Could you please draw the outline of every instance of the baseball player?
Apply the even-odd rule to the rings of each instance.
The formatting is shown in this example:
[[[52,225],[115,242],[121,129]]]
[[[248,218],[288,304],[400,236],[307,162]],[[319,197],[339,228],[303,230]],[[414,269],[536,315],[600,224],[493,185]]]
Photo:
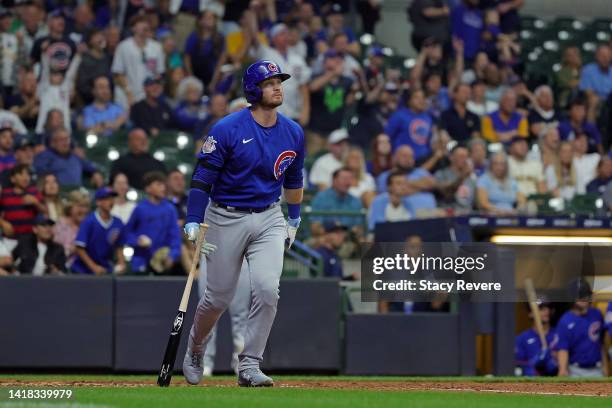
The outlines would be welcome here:
[[[603,345],[604,325],[603,315],[597,308],[591,307],[591,289],[586,281],[580,279],[577,283],[577,299],[572,306],[561,318],[557,327],[556,346],[559,368],[558,375],[576,377],[601,377],[607,374],[607,361]]]
[[[248,263],[243,260],[235,294],[228,308],[230,313],[233,345],[233,350],[231,363],[231,367],[237,374],[238,366],[238,356],[244,348],[244,335],[251,301],[248,271]],[[215,325],[212,329],[204,355],[203,368],[203,376],[208,377],[212,375],[214,368],[214,362],[216,354],[216,340],[217,326]],[[206,286],[206,280],[207,272],[205,256],[201,256],[200,267],[198,279],[198,289],[200,298],[204,297]]]
[[[276,111],[283,101],[282,82],[290,78],[274,61],[262,60],[249,66],[243,75],[243,91],[251,106],[227,116],[215,124],[203,144],[193,176],[189,193],[185,232],[189,240],[195,240],[202,219],[210,226],[207,237],[200,250],[207,260],[207,280],[205,293],[197,308],[183,364],[183,371],[188,384],[198,384],[203,374],[202,359],[211,329],[233,299],[243,259],[248,261],[251,296],[251,305],[245,332],[245,347],[239,357],[238,382],[240,386],[273,386],[273,380],[262,373],[259,367],[277,308],[279,282],[282,270],[285,243],[291,247],[300,223],[300,209],[303,193],[304,133],[299,125]],[[288,209],[288,221],[284,220],[279,201],[283,187]]]
[[[516,339],[515,344],[515,354],[516,364],[523,376],[548,376],[557,375],[558,367],[555,357],[551,351],[555,346],[556,331],[550,326],[551,312],[551,304],[539,301],[538,306],[543,328],[545,332],[546,342],[548,347],[543,350],[540,338],[534,323],[533,327],[519,334]],[[530,319],[534,318],[527,303]]]

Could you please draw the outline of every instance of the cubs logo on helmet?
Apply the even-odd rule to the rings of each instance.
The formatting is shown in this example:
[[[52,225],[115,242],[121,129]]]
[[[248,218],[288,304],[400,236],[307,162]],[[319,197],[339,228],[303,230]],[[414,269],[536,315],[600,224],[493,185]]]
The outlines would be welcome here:
[[[274,164],[274,175],[277,181],[291,164],[297,155],[295,151],[283,151],[276,160]]]
[[[268,67],[268,71],[273,72],[278,72],[278,68],[276,64],[272,63],[269,63],[267,69]]]

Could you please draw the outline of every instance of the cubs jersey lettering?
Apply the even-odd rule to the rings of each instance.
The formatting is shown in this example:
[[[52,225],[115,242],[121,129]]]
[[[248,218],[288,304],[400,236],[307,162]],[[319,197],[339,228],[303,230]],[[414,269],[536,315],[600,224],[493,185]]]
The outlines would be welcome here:
[[[245,109],[229,115],[217,123],[206,138],[199,156],[199,164],[192,179],[212,185],[211,197],[212,201],[235,207],[265,207],[280,199],[281,188],[297,189],[303,187],[302,171],[305,154],[303,131],[299,125],[281,114],[277,114],[277,123],[271,127],[263,127],[255,121],[249,109]],[[219,170],[216,172],[205,171],[208,169]]]

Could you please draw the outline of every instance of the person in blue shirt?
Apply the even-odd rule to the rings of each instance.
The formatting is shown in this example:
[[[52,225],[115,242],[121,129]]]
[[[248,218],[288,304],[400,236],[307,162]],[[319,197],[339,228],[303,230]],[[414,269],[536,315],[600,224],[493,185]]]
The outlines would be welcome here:
[[[197,77],[186,77],[178,84],[177,95],[178,102],[173,110],[174,120],[177,127],[181,130],[188,132],[193,133],[201,121],[205,119],[207,115],[207,107],[202,97],[204,88],[203,84]]]
[[[345,211],[359,213],[362,209],[362,204],[360,200],[352,195],[348,192],[353,183],[354,174],[347,168],[340,168],[333,173],[332,180],[332,186],[325,190],[318,192],[314,197],[311,203],[312,211]],[[361,216],[343,215],[345,216],[315,216],[311,217],[313,235],[319,235],[321,231],[321,225],[329,221],[333,222],[336,221],[349,228],[358,227],[361,225]]]
[[[503,216],[516,214],[516,207],[523,207],[526,203],[526,199],[524,195],[519,192],[516,180],[509,175],[507,158],[504,152],[499,152],[492,156],[489,163],[489,170],[477,179],[477,204],[480,209],[490,214]]]
[[[381,173],[376,180],[377,190],[378,194],[387,192],[387,180],[392,171],[396,171],[404,174],[407,182],[405,194],[407,194],[404,200],[405,203],[411,211],[415,212],[419,210],[434,210],[437,206],[436,201],[432,192],[436,184],[434,177],[426,170],[420,167],[415,167],[414,152],[410,146],[405,145],[398,148],[394,154],[393,159],[394,166],[391,170]]]
[[[570,290],[576,299],[571,308],[561,318],[558,323],[555,349],[557,353],[559,367],[558,376],[584,377],[601,377],[607,375],[607,362],[603,345],[604,329],[604,320],[602,314],[598,309],[591,306],[592,291],[588,283],[580,278]]]
[[[608,304],[606,312],[605,319],[606,328],[608,332],[611,339],[612,339],[612,302],[611,300]]]
[[[95,192],[96,210],[85,218],[79,228],[75,242],[77,256],[71,268],[73,273],[104,275],[112,272],[123,273],[126,267],[123,251],[125,241],[124,224],[120,219],[111,215],[114,199],[118,195],[109,187],[102,187]],[[113,255],[118,260],[113,268]]]
[[[76,155],[71,146],[71,140],[69,132],[64,128],[58,128],[51,135],[50,147],[35,156],[33,165],[36,173],[39,176],[50,173],[55,175],[60,185],[65,186],[83,186],[83,174],[91,176],[91,182],[97,187],[101,187],[104,181],[102,176],[94,164]]]
[[[179,259],[181,252],[181,238],[179,228],[177,211],[173,204],[166,199],[166,175],[160,172],[151,172],[144,175],[144,182],[147,198],[141,201],[135,208],[126,226],[126,245],[135,248],[131,263],[132,272],[139,273],[153,272],[150,262],[156,252],[163,248],[168,248],[168,254],[163,264],[165,270],[170,270]]]
[[[517,367],[521,369],[521,375],[526,376],[553,376],[557,374],[558,366],[555,356],[551,350],[555,348],[556,334],[555,329],[551,327],[550,323],[552,311],[550,303],[539,301],[538,304],[539,312],[546,339],[547,347],[543,349],[535,324],[530,328],[521,333],[516,337],[515,344],[515,358]],[[529,318],[533,320],[533,315],[528,304],[526,304],[529,312]]]
[[[244,259],[248,262],[249,279],[251,284],[250,306],[243,350],[239,355],[238,374],[238,385],[245,387],[267,387],[275,385],[273,379],[264,374],[260,368],[266,343],[276,315],[279,296],[279,285],[285,249],[292,246],[299,226],[304,183],[303,170],[305,151],[303,130],[299,124],[276,110],[284,101],[283,82],[291,78],[275,61],[260,60],[248,66],[243,75],[243,91],[250,106],[232,113],[220,120],[212,127],[201,148],[189,191],[186,221],[184,231],[190,241],[197,241],[202,221],[210,226],[205,239],[198,250],[206,257],[206,290],[197,307],[183,363],[183,373],[188,383],[194,385],[201,381],[203,373],[203,358],[212,328],[231,302],[236,290]],[[279,205],[282,193],[286,198],[288,216],[286,220]]]
[[[85,107],[83,111],[81,127],[86,131],[90,131],[103,136],[109,136],[124,125],[127,119],[127,114],[123,108],[111,101],[112,97],[111,86],[108,77],[104,76],[99,76],[93,80],[93,93],[94,99],[93,103]]]
[[[318,52],[325,52],[328,46],[328,43],[335,34],[342,33],[346,34],[349,42],[348,50],[353,56],[357,57],[360,52],[360,45],[356,38],[356,35],[350,27],[345,26],[342,6],[336,3],[331,5],[326,17],[327,22],[327,26],[318,33],[316,37]]]
[[[463,2],[452,9],[451,14],[451,28],[452,36],[462,40],[464,44],[464,55],[469,64],[480,50],[481,33],[484,28],[484,21],[483,12],[478,6],[479,0],[463,0]]]
[[[420,162],[429,157],[432,153],[431,142],[433,127],[433,121],[430,115],[426,112],[427,108],[427,101],[423,90],[418,89],[410,92],[407,94],[408,107],[400,107],[391,116],[385,128],[385,132],[390,138],[394,152],[399,146],[406,145],[410,146],[414,152],[415,160]]]
[[[579,89],[586,92],[590,99],[592,99],[592,95],[596,96],[601,100],[605,101],[612,90],[612,57],[610,48],[606,43],[598,46],[595,55],[595,62],[588,64],[582,68],[579,86]]]
[[[406,221],[414,217],[414,213],[407,195],[409,189],[408,182],[404,173],[397,171],[393,171],[386,177],[387,191],[376,196],[372,202],[369,212],[368,221],[368,230],[373,232],[377,223]]]
[[[329,221],[324,224],[325,235],[322,237],[320,246],[315,249],[323,257],[323,276],[328,277],[343,279],[343,273],[342,260],[337,252],[341,247],[345,241],[347,232],[347,228],[333,221]]]

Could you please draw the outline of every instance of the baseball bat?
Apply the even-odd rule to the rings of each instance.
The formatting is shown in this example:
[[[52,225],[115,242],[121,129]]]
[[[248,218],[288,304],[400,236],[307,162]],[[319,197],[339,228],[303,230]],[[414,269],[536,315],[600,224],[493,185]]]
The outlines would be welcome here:
[[[535,288],[533,282],[531,278],[527,278],[524,283],[526,293],[528,301],[534,320],[537,332],[541,342],[542,350],[549,348],[547,343],[540,314],[539,308],[537,304],[537,300]]]
[[[172,326],[170,335],[164,355],[162,364],[159,373],[157,383],[160,387],[166,387],[170,384],[174,368],[177,353],[180,342],[184,319],[187,308],[192,286],[197,270],[198,262],[200,258],[200,251],[208,226],[207,224],[201,223],[199,229],[194,251],[194,254],[189,273],[177,314],[174,319]]]

